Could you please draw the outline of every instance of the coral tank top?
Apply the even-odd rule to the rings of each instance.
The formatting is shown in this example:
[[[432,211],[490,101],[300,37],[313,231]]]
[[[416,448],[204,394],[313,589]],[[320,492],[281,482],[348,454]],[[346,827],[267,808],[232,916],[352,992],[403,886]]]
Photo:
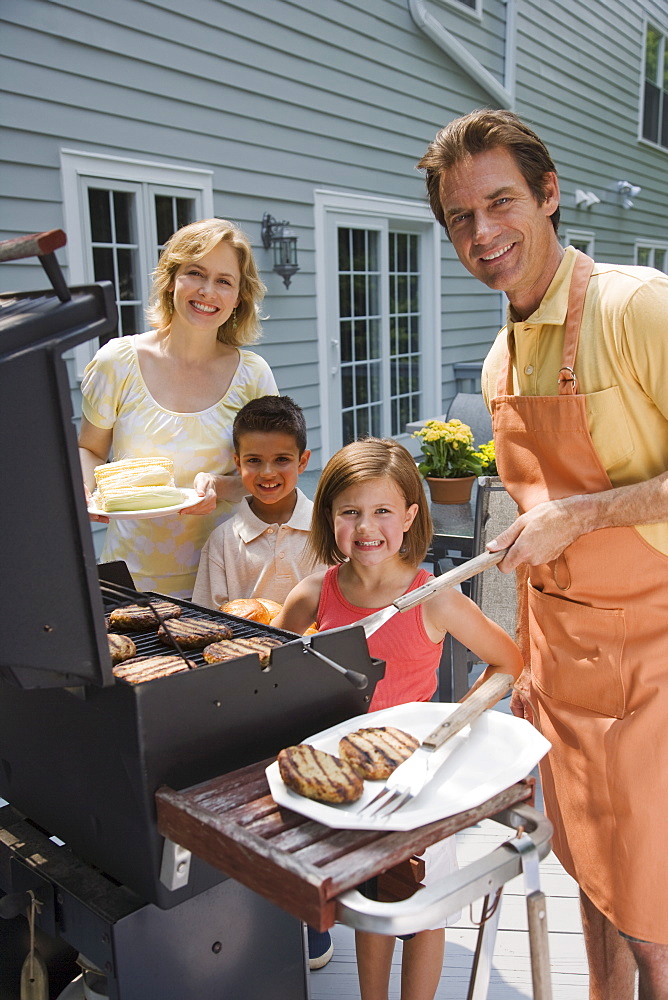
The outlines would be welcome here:
[[[414,701],[429,701],[437,688],[437,670],[441,656],[443,641],[434,644],[427,635],[422,618],[422,607],[418,606],[393,617],[367,640],[371,657],[386,661],[385,677],[377,684],[369,710],[374,711]],[[324,579],[318,609],[317,622],[320,630],[352,624],[380,609],[357,607],[348,602],[341,592],[338,582],[339,565],[328,569]],[[431,574],[420,568],[406,592],[411,592],[431,579]]]

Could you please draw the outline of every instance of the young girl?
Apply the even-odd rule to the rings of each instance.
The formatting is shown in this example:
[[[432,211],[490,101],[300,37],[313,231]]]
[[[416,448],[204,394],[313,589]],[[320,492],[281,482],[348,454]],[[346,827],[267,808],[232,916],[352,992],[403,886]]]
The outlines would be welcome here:
[[[332,567],[303,579],[291,592],[273,625],[302,634],[316,620],[319,631],[353,623],[427,582],[431,575],[418,566],[425,558],[433,530],[420,476],[409,452],[396,441],[369,438],[347,445],[330,459],[321,476],[314,500],[310,545],[314,557]],[[385,677],[377,684],[369,711],[416,701],[429,701],[435,691],[444,635],[449,632],[489,665],[475,686],[497,671],[518,677],[522,669],[521,653],[511,638],[459,590],[445,589],[424,604],[392,618],[367,641],[372,656],[386,661]],[[440,979],[445,943],[444,928],[419,932],[404,942],[401,981],[401,1000],[433,1000]],[[387,1000],[394,943],[394,937],[357,931],[356,936],[357,962],[362,1000]]]

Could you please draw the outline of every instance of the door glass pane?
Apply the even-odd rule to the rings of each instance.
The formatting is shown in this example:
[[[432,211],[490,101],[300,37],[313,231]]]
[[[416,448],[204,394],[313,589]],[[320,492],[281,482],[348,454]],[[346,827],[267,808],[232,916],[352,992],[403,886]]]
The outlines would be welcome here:
[[[341,228],[338,231],[338,249],[339,271],[342,272],[350,271],[351,267],[351,253],[350,249],[351,231],[352,230]]]
[[[419,248],[418,237],[414,234],[391,232],[389,236],[391,246],[395,246],[394,259],[397,267],[389,273],[390,287],[396,289],[391,301],[390,325],[394,324],[397,332],[396,341],[391,345],[390,354],[391,428],[389,433],[393,436],[405,433],[406,415],[420,410],[421,394],[421,335]]]
[[[114,265],[113,250],[106,248],[93,248],[93,260],[94,280],[99,281],[106,280],[116,284],[116,277],[114,269]]]
[[[159,245],[164,245],[173,233],[172,204],[172,198],[162,195],[156,195],[155,200],[156,220],[158,239]]]
[[[157,257],[167,241],[178,229],[194,220],[195,203],[193,199],[161,194],[155,194],[155,210],[156,228],[158,240]]]
[[[134,281],[135,267],[135,251],[128,249],[119,249],[117,250],[118,266],[119,296],[121,300],[129,300],[136,299],[136,294]]]
[[[134,242],[132,210],[132,205],[133,195],[128,192],[115,191],[113,194],[114,208],[115,242],[129,244]]]
[[[341,336],[340,340],[341,346],[341,360],[344,362],[348,362],[352,361],[353,357],[352,330],[352,324],[348,321],[343,320],[340,325],[340,332]]]
[[[420,239],[415,233],[391,231],[386,235],[377,230],[342,226],[337,231],[341,397],[341,428],[344,444],[366,434],[393,436],[405,433],[405,424],[420,415],[422,388]],[[388,260],[388,275],[380,274],[381,260]],[[388,240],[387,251],[381,254],[382,240]],[[381,292],[387,287],[384,300]]]
[[[91,230],[91,234],[93,242],[111,242],[112,238],[111,210],[110,203],[111,191],[89,188],[88,195]]]
[[[382,404],[381,354],[380,277],[378,266],[380,255],[379,245],[380,235],[377,231],[342,227],[338,231],[338,279],[340,308],[339,335],[341,346],[341,400],[342,406],[341,427],[344,444],[371,432],[372,422],[369,404]],[[352,328],[346,317],[352,313],[347,303],[351,301],[353,320]]]
[[[110,281],[114,285],[116,302],[119,313],[119,326],[122,334],[139,332],[143,329],[141,296],[138,269],[138,246],[135,237],[137,231],[136,218],[136,200],[134,192],[88,188],[88,197],[92,243],[91,247],[94,279]]]

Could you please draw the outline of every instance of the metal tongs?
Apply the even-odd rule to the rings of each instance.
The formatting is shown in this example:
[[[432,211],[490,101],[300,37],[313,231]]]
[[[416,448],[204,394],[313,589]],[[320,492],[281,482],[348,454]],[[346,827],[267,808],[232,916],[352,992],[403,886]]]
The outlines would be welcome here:
[[[353,623],[338,628],[321,631],[318,635],[327,635],[348,630],[352,628],[362,627],[367,639],[372,635],[397,613],[404,612],[423,603],[440,591],[456,585],[499,563],[506,554],[507,548],[496,552],[485,552],[444,573],[415,590],[401,596],[389,606]],[[356,687],[363,691],[368,685],[368,678],[363,674],[345,668],[320,652],[311,645],[312,636],[301,636],[301,640],[304,653],[309,652],[345,676]]]

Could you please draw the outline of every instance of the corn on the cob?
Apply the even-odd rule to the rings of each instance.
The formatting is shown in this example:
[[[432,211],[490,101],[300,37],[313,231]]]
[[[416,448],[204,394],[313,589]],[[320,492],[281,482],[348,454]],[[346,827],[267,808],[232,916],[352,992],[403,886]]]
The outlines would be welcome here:
[[[142,459],[128,459],[110,463],[96,467],[94,471],[97,487],[93,499],[98,509],[110,512],[129,510],[149,510],[179,504],[183,499],[183,492],[174,486],[173,471],[173,461],[163,457],[151,457]]]
[[[149,458],[126,459],[97,466],[94,470],[97,485],[106,484],[110,486],[123,485],[174,485],[173,476],[173,463],[171,459],[160,457],[147,457]],[[138,476],[144,479],[147,475],[151,481],[136,482]],[[165,472],[169,478],[163,483]]]
[[[98,489],[93,495],[93,500],[98,510],[109,512],[124,511],[151,510],[176,505],[182,503],[184,499],[184,491],[178,488],[167,486],[140,486],[142,487],[112,488]]]

